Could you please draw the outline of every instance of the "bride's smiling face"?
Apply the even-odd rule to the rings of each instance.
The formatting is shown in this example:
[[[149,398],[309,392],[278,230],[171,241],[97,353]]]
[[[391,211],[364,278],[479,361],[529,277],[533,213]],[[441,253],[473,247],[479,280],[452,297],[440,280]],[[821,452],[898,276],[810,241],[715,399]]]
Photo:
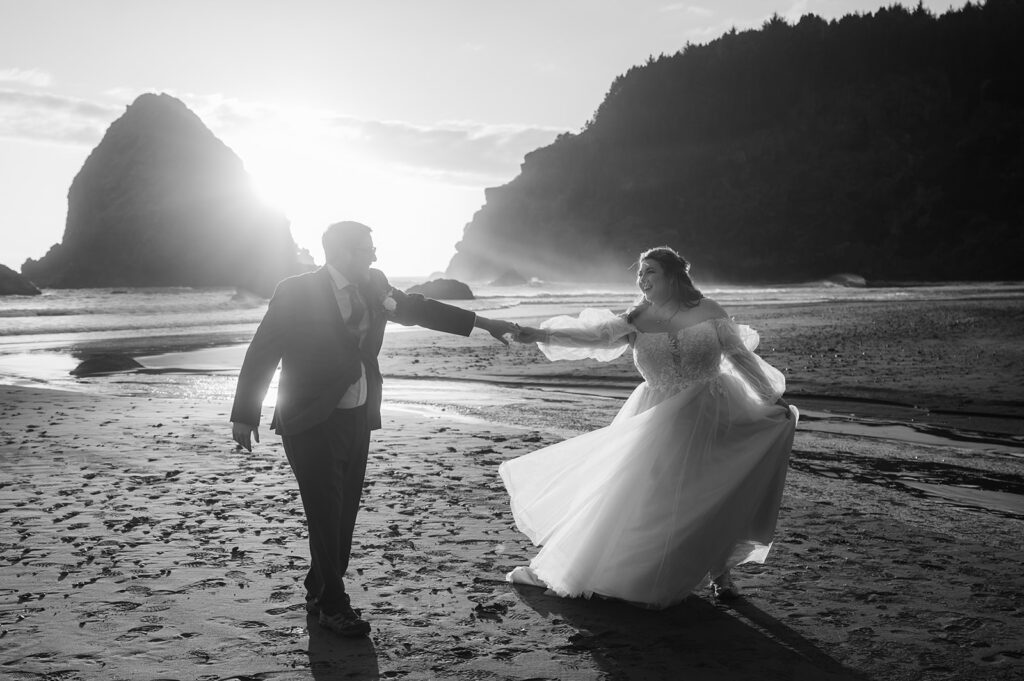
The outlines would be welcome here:
[[[673,289],[672,283],[665,274],[661,264],[654,259],[644,259],[640,263],[637,273],[637,285],[648,302],[663,302],[671,297]]]

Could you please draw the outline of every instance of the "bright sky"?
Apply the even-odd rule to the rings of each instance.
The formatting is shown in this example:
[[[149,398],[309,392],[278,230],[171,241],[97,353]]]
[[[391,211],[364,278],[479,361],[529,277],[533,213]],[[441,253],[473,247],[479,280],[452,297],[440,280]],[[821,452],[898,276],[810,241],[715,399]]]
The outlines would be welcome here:
[[[775,12],[793,22],[806,13],[832,18],[893,3],[879,0],[435,0],[89,0],[0,0],[0,262],[18,271],[26,257],[38,258],[63,237],[69,184],[107,128],[143,92],[165,92],[181,99],[241,158],[266,197],[289,216],[293,237],[321,263],[320,233],[331,222],[353,218],[373,227],[381,268],[393,276],[427,275],[445,269],[465,226],[484,203],[484,189],[512,181],[527,151],[549,144],[561,132],[579,132],[597,108],[614,79],[653,55],[676,53],[688,42],[704,43],[731,29],[757,28]],[[963,5],[963,1],[924,1],[935,14]]]

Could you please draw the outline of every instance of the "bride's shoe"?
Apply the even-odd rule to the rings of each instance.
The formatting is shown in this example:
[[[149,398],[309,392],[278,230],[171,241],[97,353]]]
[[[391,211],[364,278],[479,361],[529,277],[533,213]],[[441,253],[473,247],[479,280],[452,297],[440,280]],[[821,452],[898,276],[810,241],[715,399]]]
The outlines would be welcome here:
[[[535,572],[528,566],[520,566],[515,568],[506,575],[506,581],[513,583],[522,584],[546,588],[547,584],[537,576]]]
[[[731,573],[728,570],[712,580],[712,589],[715,598],[722,601],[735,600],[741,597],[742,595],[739,589],[732,580]]]

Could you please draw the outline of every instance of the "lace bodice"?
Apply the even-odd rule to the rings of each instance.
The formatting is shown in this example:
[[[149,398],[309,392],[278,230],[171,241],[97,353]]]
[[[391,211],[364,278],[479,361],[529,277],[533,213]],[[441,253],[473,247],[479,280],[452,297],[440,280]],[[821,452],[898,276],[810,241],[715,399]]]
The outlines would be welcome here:
[[[677,333],[638,333],[633,348],[634,364],[648,385],[655,389],[677,391],[695,383],[714,379],[720,372],[722,350],[714,320],[708,320],[683,329]]]

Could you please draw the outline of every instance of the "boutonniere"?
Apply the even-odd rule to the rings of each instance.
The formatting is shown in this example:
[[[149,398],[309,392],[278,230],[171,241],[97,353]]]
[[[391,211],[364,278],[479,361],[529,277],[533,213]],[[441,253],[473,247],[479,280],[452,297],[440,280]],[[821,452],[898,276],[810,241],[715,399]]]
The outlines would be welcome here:
[[[382,303],[384,309],[387,314],[394,313],[397,308],[397,303],[392,294],[393,289],[389,288],[385,293]]]

